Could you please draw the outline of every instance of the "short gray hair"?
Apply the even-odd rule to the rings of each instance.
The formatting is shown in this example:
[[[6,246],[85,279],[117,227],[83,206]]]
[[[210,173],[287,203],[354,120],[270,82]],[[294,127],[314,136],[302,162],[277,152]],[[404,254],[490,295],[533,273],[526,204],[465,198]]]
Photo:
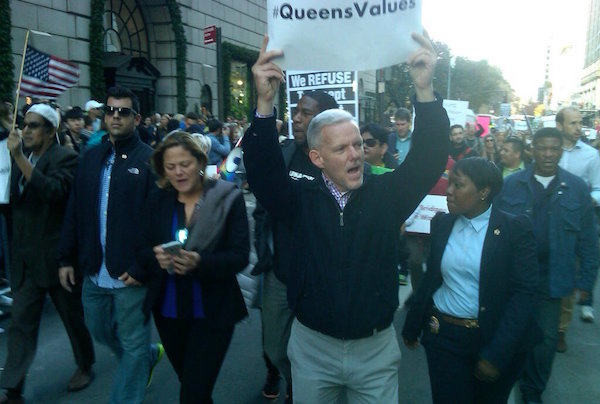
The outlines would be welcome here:
[[[309,149],[318,149],[320,145],[322,130],[327,126],[333,125],[346,122],[351,122],[359,129],[352,115],[345,110],[337,109],[330,109],[322,112],[315,116],[311,121],[308,127],[307,134],[307,140]]]

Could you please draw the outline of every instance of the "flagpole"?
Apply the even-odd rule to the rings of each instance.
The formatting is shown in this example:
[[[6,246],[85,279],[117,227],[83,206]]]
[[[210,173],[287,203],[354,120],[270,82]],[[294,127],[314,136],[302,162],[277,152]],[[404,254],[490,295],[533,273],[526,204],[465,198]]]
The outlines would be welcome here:
[[[18,105],[20,93],[21,83],[23,73],[26,54],[29,36],[30,34],[30,30],[27,30],[26,32],[22,60],[17,87],[16,93],[16,97],[14,105],[14,109],[12,126],[12,130],[15,130],[17,116],[18,110]]]

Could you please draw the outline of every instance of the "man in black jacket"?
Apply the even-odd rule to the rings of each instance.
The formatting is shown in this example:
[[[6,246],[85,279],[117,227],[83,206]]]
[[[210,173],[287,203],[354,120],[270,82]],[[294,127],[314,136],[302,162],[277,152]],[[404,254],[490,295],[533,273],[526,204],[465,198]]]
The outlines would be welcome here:
[[[150,347],[150,325],[146,322],[142,309],[146,293],[144,273],[136,262],[135,243],[140,228],[139,215],[149,193],[156,186],[148,163],[153,150],[140,140],[135,130],[141,119],[137,97],[130,91],[122,87],[114,87],[108,90],[104,119],[109,133],[99,145],[88,150],[80,162],[69,200],[59,248],[59,275],[62,286],[70,292],[74,284],[81,284],[83,289],[82,295],[86,324],[97,341],[110,347],[120,361],[111,393],[110,402],[141,403],[154,365],[162,354],[162,346]]]
[[[256,274],[265,273],[264,278],[262,308],[263,346],[269,371],[262,393],[267,398],[276,398],[279,394],[279,372],[283,374],[287,384],[287,394],[290,398],[292,384],[290,363],[287,354],[287,345],[294,316],[287,304],[287,275],[285,265],[278,264],[280,260],[290,260],[296,252],[289,230],[279,222],[273,220],[258,202],[253,215],[255,222],[255,236],[258,261],[253,272]],[[312,182],[320,173],[320,169],[313,165],[308,156],[308,148],[306,133],[309,124],[313,117],[324,110],[340,108],[333,97],[322,91],[310,91],[305,93],[299,101],[293,115],[294,140],[288,139],[281,145],[286,168],[291,179],[296,180],[305,179]],[[278,371],[277,373],[269,365],[269,359]]]
[[[288,354],[291,362],[295,402],[333,402],[346,393],[349,401],[398,402],[398,366],[400,352],[392,322],[398,303],[398,288],[396,266],[397,230],[439,178],[447,161],[449,123],[441,102],[433,93],[432,79],[437,57],[430,42],[419,34],[412,36],[422,47],[409,58],[416,94],[415,107],[416,115],[413,145],[403,165],[393,172],[375,176],[364,175],[364,155],[360,133],[350,114],[340,110],[326,110],[312,119],[307,132],[310,159],[322,172],[312,181],[290,179],[278,144],[273,111],[273,100],[280,83],[284,78],[281,69],[270,60],[282,51],[266,51],[267,37],[252,71],[259,96],[255,117],[243,140],[245,164],[249,182],[258,200],[270,214],[291,232],[295,255],[280,262],[288,272],[288,303],[295,316],[288,345]]]

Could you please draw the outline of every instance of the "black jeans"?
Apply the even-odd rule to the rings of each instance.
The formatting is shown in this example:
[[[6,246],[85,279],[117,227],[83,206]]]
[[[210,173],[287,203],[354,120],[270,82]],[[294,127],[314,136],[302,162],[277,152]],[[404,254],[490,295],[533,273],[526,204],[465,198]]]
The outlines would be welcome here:
[[[212,403],[212,393],[215,383],[233,334],[234,326],[219,328],[213,327],[203,319],[173,319],[163,317],[160,312],[154,311],[154,317],[156,326],[167,355],[181,383],[180,394],[180,403]]]
[[[481,347],[480,334],[479,329],[472,329],[440,321],[439,334],[433,334],[426,328],[422,340],[426,352],[433,400],[434,404],[469,404],[473,403],[488,404],[495,404],[506,403],[513,385],[518,378],[523,368],[526,357],[525,352],[515,354],[507,368],[502,370],[499,379],[492,383],[480,381],[474,375]]]

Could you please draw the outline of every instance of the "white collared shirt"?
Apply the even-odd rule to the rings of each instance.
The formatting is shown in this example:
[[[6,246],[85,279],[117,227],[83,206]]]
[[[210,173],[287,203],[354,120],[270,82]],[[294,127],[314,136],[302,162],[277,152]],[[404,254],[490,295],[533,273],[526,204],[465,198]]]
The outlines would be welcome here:
[[[599,206],[600,204],[600,154],[596,149],[588,145],[581,140],[578,140],[573,148],[569,149],[564,149],[561,158],[559,162],[559,166],[570,173],[579,177],[585,181],[589,188],[591,196]]]

